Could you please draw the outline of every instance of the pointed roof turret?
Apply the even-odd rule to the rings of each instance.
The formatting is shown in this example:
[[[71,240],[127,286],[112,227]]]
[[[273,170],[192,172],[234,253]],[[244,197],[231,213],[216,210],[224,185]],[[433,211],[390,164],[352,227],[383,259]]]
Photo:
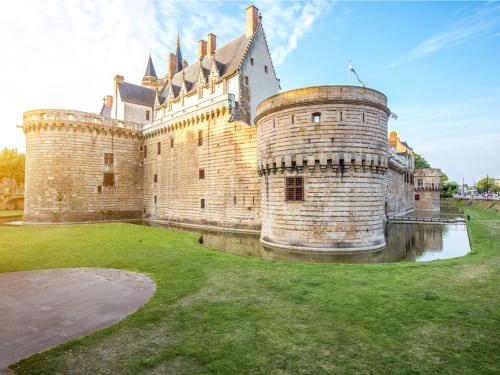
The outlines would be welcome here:
[[[183,63],[182,54],[181,50],[179,33],[177,34],[176,51],[176,72],[181,72],[179,71],[183,70]]]
[[[151,55],[151,53],[150,52],[149,56],[146,70],[144,76],[145,77],[151,77],[158,78],[154,67]]]

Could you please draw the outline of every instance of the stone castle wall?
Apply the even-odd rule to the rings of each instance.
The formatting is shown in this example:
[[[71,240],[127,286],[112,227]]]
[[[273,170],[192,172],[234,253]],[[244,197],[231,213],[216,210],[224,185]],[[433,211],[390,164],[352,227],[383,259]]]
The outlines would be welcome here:
[[[240,121],[232,121],[229,108],[221,108],[212,112],[166,124],[153,131],[146,131],[144,145],[147,149],[147,155],[144,160],[144,203],[146,216],[169,221],[247,229],[258,229],[260,225],[260,192],[259,177],[256,171],[256,128]],[[201,146],[198,138],[201,130],[202,134]],[[200,169],[203,169],[204,178],[200,178]],[[160,153],[158,153],[158,143],[160,143]]]
[[[386,195],[386,215],[402,215],[411,212],[415,210],[414,196],[414,187],[409,178],[409,172],[405,170],[401,170],[393,167],[389,164],[388,172],[385,177]]]
[[[426,211],[440,211],[440,184],[441,170],[434,168],[427,168],[423,169],[416,169],[414,176],[414,198],[416,209]]]
[[[142,142],[139,134],[134,130],[105,123],[101,116],[72,111],[45,110],[27,112],[24,116],[24,130],[26,137],[26,185],[24,220],[30,222],[65,222],[116,219],[137,218],[142,217],[142,174],[140,146]],[[114,172],[114,186],[108,187],[103,186],[103,172]],[[104,165],[104,153],[113,153],[113,165]]]
[[[257,109],[257,157],[258,169],[261,176],[262,221],[261,240],[266,244],[298,248],[353,249],[381,247],[385,244],[384,233],[384,178],[387,168],[387,128],[388,112],[385,96],[377,91],[358,87],[338,86],[324,86],[293,90],[271,97],[260,104]],[[286,177],[303,177],[304,201],[292,201],[285,199]],[[313,117],[316,113],[320,115],[320,122],[314,122]]]

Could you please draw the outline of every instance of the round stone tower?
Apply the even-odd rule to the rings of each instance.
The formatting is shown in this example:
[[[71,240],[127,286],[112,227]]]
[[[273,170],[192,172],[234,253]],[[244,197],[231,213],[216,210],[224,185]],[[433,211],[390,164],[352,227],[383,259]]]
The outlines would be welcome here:
[[[25,198],[24,221],[49,223],[54,222],[72,222],[136,218],[142,217],[142,153],[140,149],[142,142],[140,134],[126,123],[89,113],[67,110],[47,109],[29,111],[24,113],[23,129],[26,137]]]
[[[258,171],[261,178],[261,212],[262,220],[261,241],[265,247],[304,251],[343,251],[373,250],[385,246],[384,231],[384,175],[387,169],[387,123],[390,112],[387,106],[387,98],[381,93],[371,89],[349,86],[321,86],[293,90],[270,97],[259,104],[256,117],[257,133],[257,153]]]

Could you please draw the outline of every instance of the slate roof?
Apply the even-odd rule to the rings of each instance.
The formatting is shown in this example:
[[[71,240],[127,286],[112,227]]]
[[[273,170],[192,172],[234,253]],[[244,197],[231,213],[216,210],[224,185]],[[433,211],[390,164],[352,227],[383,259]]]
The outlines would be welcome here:
[[[125,82],[118,84],[118,89],[120,97],[124,102],[132,103],[141,105],[145,106],[154,107],[156,92],[156,90],[145,87]]]
[[[219,72],[219,78],[224,78],[230,76],[238,70],[247,50],[252,38],[243,34],[219,48],[215,52],[215,60],[217,68]],[[191,92],[195,89],[201,68],[205,77],[208,78],[212,67],[213,60],[212,56],[205,55],[202,60],[192,64],[174,75],[171,81],[171,86],[168,81],[161,91],[159,98],[161,104],[168,96],[171,87],[176,98],[178,96],[184,81],[186,86],[187,93]]]
[[[147,77],[153,77],[157,78],[157,76],[153,63],[151,56],[150,54],[148,61],[146,70],[144,76]]]

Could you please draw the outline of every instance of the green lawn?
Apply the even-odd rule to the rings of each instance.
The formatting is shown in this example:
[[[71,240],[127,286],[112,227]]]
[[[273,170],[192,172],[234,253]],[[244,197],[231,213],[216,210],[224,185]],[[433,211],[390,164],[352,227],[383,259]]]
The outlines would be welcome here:
[[[23,211],[21,210],[12,210],[10,211],[0,211],[0,218],[5,217],[17,216],[21,216],[23,215]]]
[[[482,221],[484,208],[466,208],[472,219],[469,227],[473,245],[473,254],[463,258],[427,263],[405,263],[358,265],[275,262],[212,251],[198,244],[196,235],[122,223],[62,226],[0,227],[0,272],[57,267],[115,267],[146,273],[156,281],[158,288],[154,298],[136,313],[111,327],[22,361],[12,367],[19,374],[167,374],[190,373],[253,374],[382,374],[500,374],[500,213],[488,213],[488,221]]]

